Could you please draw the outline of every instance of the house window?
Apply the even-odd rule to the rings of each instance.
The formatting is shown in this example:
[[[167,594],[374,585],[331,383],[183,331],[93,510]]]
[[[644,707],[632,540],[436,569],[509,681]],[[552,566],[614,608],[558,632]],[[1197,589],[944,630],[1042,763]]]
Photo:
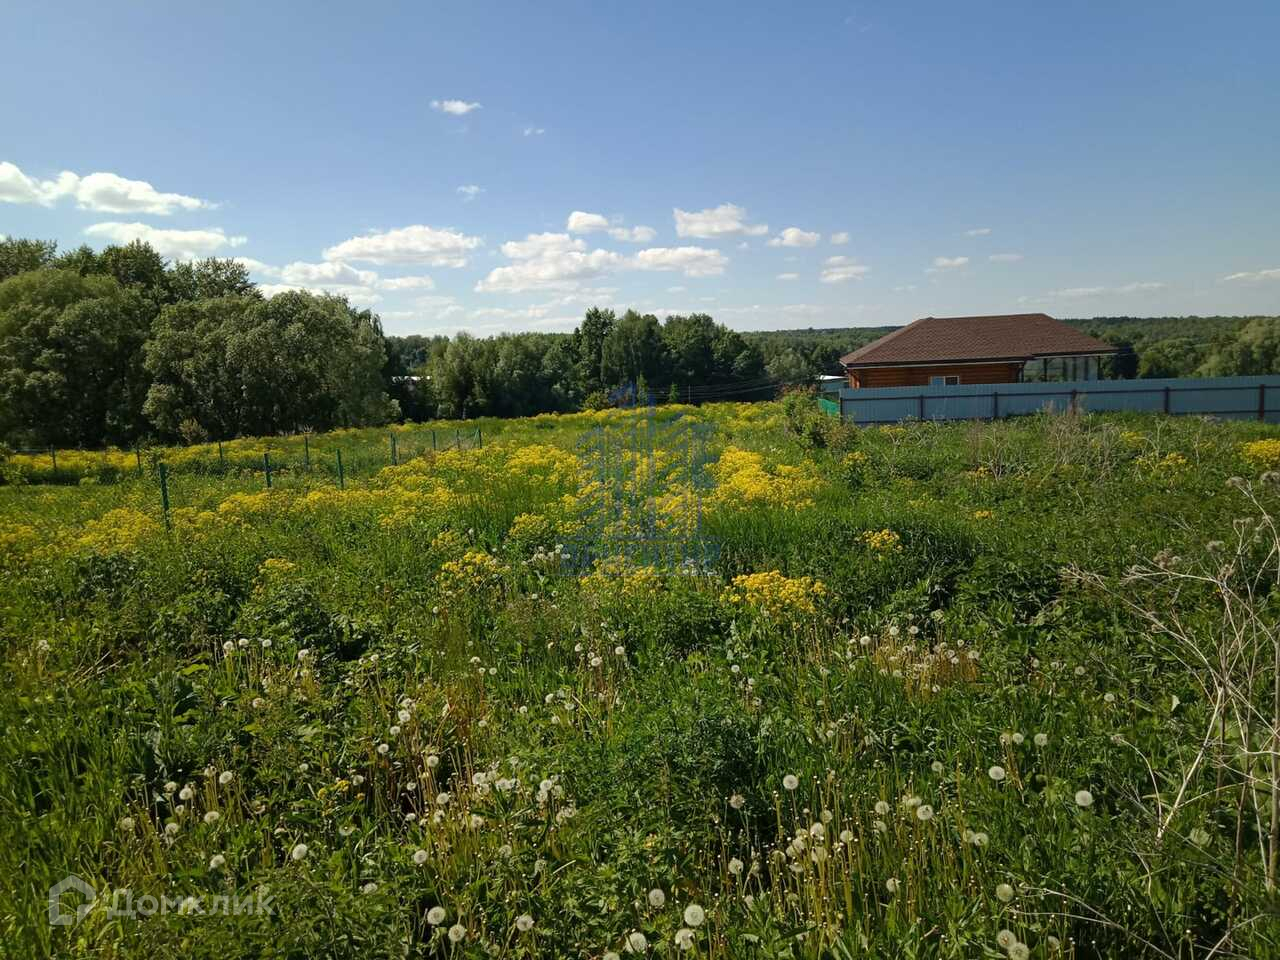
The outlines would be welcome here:
[[[946,376],[930,376],[930,386],[959,385],[959,375],[948,375]]]

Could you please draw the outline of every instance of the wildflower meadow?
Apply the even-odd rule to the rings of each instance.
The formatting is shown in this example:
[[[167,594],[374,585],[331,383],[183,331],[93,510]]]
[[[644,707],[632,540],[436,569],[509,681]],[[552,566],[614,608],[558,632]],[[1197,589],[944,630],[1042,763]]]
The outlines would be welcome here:
[[[1264,957],[1280,955],[1280,591],[1280,432],[1265,424],[1151,416],[1046,414],[1002,423],[847,427],[800,394],[775,403],[661,407],[98,453],[55,451],[0,460],[0,720],[0,953],[7,957],[717,957]]]

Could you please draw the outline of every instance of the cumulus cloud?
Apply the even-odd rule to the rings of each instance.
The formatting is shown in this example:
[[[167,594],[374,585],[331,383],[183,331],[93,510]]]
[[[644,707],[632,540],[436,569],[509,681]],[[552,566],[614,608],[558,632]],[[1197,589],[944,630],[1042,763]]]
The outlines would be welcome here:
[[[858,263],[852,258],[845,256],[834,256],[826,259],[820,278],[821,282],[829,284],[842,283],[852,279],[861,279],[871,269],[867,266]]]
[[[483,106],[477,102],[469,102],[458,99],[446,99],[442,100],[432,100],[429,105],[436,111],[456,116],[463,116]]]
[[[776,275],[777,280],[789,281],[798,279],[799,275],[798,273],[790,272],[785,272]]]
[[[467,262],[467,254],[483,244],[480,238],[466,235],[451,229],[444,229],[423,225],[413,225],[392,230],[372,233],[349,239],[323,251],[323,257],[327,260],[369,262],[380,265],[393,264],[422,264],[441,267],[464,267]]]
[[[567,219],[566,228],[570,233],[587,234],[592,232],[603,231],[609,229],[609,220],[601,214],[574,210]]]
[[[833,245],[845,245],[849,243],[850,239],[850,234],[846,231],[832,233],[829,237],[829,242]]]
[[[89,226],[84,232],[87,236],[115,244],[127,244],[135,240],[140,240],[150,244],[161,255],[178,260],[193,260],[218,255],[226,248],[234,248],[243,245],[248,239],[243,236],[229,236],[220,228],[186,230],[162,229],[138,222],[104,222]]]
[[[1000,263],[1011,263],[1023,260],[1023,254],[1010,252],[1011,253],[999,253],[990,255],[987,259],[991,262]]]
[[[331,285],[316,285],[281,283],[260,284],[259,289],[265,297],[269,297],[288,292],[304,292],[316,295],[344,296],[351,304],[362,306],[372,306],[382,301],[382,297],[368,288],[360,286],[335,284]]]
[[[55,180],[38,180],[27,175],[12,162],[0,162],[0,202],[31,203],[50,206],[65,197],[72,197],[80,208],[97,212],[167,215],[180,211],[213,208],[213,204],[198,198],[175,193],[160,192],[146,181],[126,179],[114,173],[96,172],[83,177],[65,170]]]
[[[435,288],[434,280],[429,276],[421,275],[419,276],[409,276],[393,278],[382,278],[377,281],[377,286],[382,289],[390,291],[411,290],[431,290]]]
[[[456,192],[466,201],[474,200],[480,194],[485,192],[484,188],[474,184],[468,184],[456,188]]]
[[[586,280],[617,270],[670,271],[680,272],[689,277],[701,277],[717,275],[723,272],[728,260],[720,251],[694,246],[643,249],[630,258],[605,249],[588,249],[585,242],[566,233],[540,233],[502,244],[501,251],[512,263],[493,270],[474,287],[479,292],[520,292],[530,290],[573,290]]]
[[[820,240],[820,235],[815,232],[808,232],[796,227],[789,227],[782,230],[779,234],[768,241],[768,245],[774,247],[815,247]]]
[[[934,259],[931,271],[957,269],[966,266],[969,262],[969,258],[964,256],[950,257],[939,256]]]
[[[729,202],[716,207],[692,212],[677,208],[673,210],[677,236],[705,239],[712,239],[735,235],[759,236],[769,233],[767,224],[746,224],[747,210]]]
[[[1222,278],[1224,282],[1252,282],[1272,280],[1280,280],[1280,267],[1253,271],[1247,271],[1234,273]]]
[[[530,126],[523,127],[522,135],[526,137],[535,136],[540,136],[545,133],[545,129],[540,127]]]
[[[607,232],[612,239],[622,242],[643,243],[651,242],[656,236],[656,230],[647,226],[637,226],[633,228],[622,226],[611,226],[611,220],[600,214],[573,210],[567,219],[566,228],[570,233],[581,234],[588,234],[596,232]]]
[[[965,235],[971,237],[979,237],[991,235],[992,231],[991,228],[987,227],[983,227],[979,228],[974,228],[965,231]]]
[[[289,263],[280,269],[279,276],[284,283],[303,286],[342,285],[366,287],[372,286],[378,279],[376,271],[360,270],[340,261],[329,261],[318,263],[298,262]]]
[[[617,253],[600,249],[587,251],[585,243],[564,233],[529,234],[523,241],[508,241],[501,246],[502,253],[515,262],[510,265],[496,268],[475,286],[477,292],[518,292],[540,289],[569,289],[582,280],[597,276],[622,265],[625,259]]]
[[[729,260],[720,251],[696,246],[680,246],[682,247],[650,248],[639,251],[632,262],[637,269],[660,271],[664,270],[681,271],[688,277],[702,277],[722,274]]]

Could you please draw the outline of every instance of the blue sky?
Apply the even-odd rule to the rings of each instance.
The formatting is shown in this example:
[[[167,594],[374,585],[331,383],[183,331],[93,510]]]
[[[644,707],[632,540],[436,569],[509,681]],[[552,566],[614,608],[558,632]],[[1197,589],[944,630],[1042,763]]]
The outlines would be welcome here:
[[[904,323],[919,316],[1040,310],[1059,316],[1280,313],[1280,11],[1277,3],[1025,3],[718,3],[206,4],[10,4],[0,47],[0,234],[52,238],[64,247],[146,237],[171,258],[213,254],[246,258],[264,286],[336,290],[381,313],[388,333],[567,329],[592,304],[657,312],[704,311],[739,329]]]

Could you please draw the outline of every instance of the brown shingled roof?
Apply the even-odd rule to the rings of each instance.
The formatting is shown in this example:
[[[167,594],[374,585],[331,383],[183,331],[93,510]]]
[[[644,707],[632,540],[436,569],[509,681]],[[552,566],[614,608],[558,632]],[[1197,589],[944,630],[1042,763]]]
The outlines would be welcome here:
[[[1118,352],[1116,348],[1042,313],[920,319],[841,357],[844,366],[871,366],[987,360],[1026,360],[1044,356],[1089,355]]]

